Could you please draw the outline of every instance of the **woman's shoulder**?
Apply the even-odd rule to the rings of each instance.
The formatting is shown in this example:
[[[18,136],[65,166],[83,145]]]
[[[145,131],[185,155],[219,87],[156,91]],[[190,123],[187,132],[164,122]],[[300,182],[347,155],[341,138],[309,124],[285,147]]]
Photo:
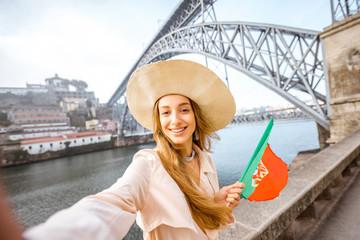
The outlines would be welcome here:
[[[160,161],[160,160],[157,153],[155,149],[141,149],[135,155],[134,154],[133,161],[145,161],[153,163],[156,162]]]
[[[157,153],[155,149],[154,148],[152,149],[148,148],[150,149],[142,149],[137,152],[136,153],[134,156],[157,156]]]
[[[135,153],[134,155],[131,163],[126,170],[122,178],[125,176],[136,176],[140,173],[143,176],[151,176],[154,170],[158,167],[160,160],[158,159],[156,151],[153,149],[142,149]]]

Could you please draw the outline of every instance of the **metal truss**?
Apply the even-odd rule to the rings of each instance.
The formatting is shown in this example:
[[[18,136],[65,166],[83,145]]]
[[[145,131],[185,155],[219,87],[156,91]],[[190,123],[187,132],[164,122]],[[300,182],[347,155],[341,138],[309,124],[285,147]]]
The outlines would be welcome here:
[[[328,103],[326,91],[327,87],[326,72],[323,56],[323,46],[318,32],[294,28],[265,24],[260,24],[237,22],[214,22],[198,24],[181,28],[166,35],[155,43],[143,57],[138,67],[151,62],[167,59],[183,53],[196,53],[212,58],[229,66],[239,71],[267,87],[298,107],[324,127],[329,130],[329,124],[327,118],[327,108],[324,109],[320,106]],[[297,90],[308,96],[315,109],[296,97],[294,90]]]
[[[170,16],[162,27],[152,40],[139,58],[135,63],[123,80],[110,99],[107,104],[108,106],[112,106],[118,102],[120,98],[122,98],[126,90],[127,83],[130,76],[136,69],[139,65],[139,63],[143,57],[147,52],[160,38],[169,33],[184,26],[195,24],[201,22],[212,21],[216,21],[215,11],[214,10],[213,5],[217,0],[182,0],[175,10]]]
[[[169,27],[169,31],[174,31],[179,28],[185,26],[194,24],[198,22],[207,22],[216,21],[216,17],[212,7],[216,0],[188,0],[181,3],[180,7],[176,9],[172,19],[169,23],[171,23]]]
[[[333,23],[334,23],[359,12],[360,10],[360,0],[331,0],[332,24]]]
[[[192,53],[204,55],[233,68],[255,80],[292,103],[325,128],[329,130],[329,123],[327,117],[330,110],[328,105],[329,100],[326,64],[323,55],[323,46],[318,32],[295,28],[264,24],[237,22],[217,22],[213,6],[214,0],[184,0],[179,5],[133,66],[107,104],[113,107],[114,117],[121,121],[121,134],[128,129],[140,132],[144,130],[135,124],[127,108],[125,92],[128,80],[133,71],[145,64],[156,61],[169,59],[179,54]],[[305,103],[302,99],[312,99]],[[300,91],[302,98],[297,97]]]

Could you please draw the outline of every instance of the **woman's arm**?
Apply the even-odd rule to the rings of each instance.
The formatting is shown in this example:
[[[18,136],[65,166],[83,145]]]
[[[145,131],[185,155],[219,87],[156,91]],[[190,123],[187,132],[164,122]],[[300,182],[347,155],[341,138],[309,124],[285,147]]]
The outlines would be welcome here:
[[[122,239],[126,234],[135,220],[137,210],[141,209],[146,199],[151,176],[152,167],[152,162],[146,154],[139,153],[134,156],[133,161],[120,179],[114,185],[98,194],[84,198],[71,207],[55,214],[49,218],[46,222],[28,230],[23,235],[25,239],[32,240],[47,240],[49,239],[56,240],[64,239],[69,240],[87,239],[101,240],[99,239],[109,240]]]
[[[22,239],[21,235],[23,231],[19,224],[17,222],[10,205],[7,199],[7,195],[4,190],[4,188],[0,178],[0,232],[0,239],[22,240],[20,239]]]

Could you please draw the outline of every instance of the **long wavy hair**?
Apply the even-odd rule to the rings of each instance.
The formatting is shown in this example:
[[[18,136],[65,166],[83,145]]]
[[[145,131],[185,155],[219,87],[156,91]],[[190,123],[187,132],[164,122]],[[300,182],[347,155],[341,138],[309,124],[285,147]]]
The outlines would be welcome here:
[[[153,120],[154,138],[157,144],[158,154],[163,166],[168,173],[177,184],[183,193],[186,199],[192,215],[192,217],[197,224],[202,230],[207,229],[217,229],[222,225],[228,224],[229,220],[229,215],[232,211],[232,209],[222,204],[215,203],[213,197],[202,192],[195,186],[186,169],[183,159],[179,152],[180,146],[176,144],[163,132],[160,121],[159,108],[159,100],[154,104],[153,115]],[[193,111],[195,116],[196,128],[193,137],[194,143],[202,150],[209,152],[211,152],[211,139],[218,139],[217,135],[215,134],[211,125],[203,115],[198,105],[193,100],[189,99]]]

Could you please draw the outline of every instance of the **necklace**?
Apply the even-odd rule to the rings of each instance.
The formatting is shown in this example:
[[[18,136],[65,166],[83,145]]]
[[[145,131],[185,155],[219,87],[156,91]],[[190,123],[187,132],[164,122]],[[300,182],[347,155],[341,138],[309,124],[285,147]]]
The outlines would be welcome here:
[[[191,162],[193,159],[195,155],[196,154],[194,150],[193,149],[191,156],[189,157],[182,157],[185,162]]]

